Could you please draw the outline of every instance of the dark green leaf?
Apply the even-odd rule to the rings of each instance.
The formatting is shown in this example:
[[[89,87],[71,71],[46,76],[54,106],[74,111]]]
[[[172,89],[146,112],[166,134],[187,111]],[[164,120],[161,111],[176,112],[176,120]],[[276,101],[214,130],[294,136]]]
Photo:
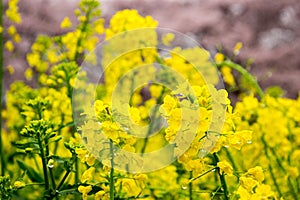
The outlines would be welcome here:
[[[39,183],[44,181],[44,180],[40,174],[33,169],[33,168],[29,166],[24,162],[20,160],[17,160],[17,162],[19,166],[22,170],[27,171],[27,174],[29,178],[30,178],[32,182],[39,182]]]

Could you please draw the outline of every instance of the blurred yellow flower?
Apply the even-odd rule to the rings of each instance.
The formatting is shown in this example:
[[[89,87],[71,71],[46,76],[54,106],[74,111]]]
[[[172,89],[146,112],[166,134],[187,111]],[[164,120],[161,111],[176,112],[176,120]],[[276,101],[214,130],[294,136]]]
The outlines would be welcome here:
[[[12,52],[14,50],[14,46],[12,42],[13,41],[8,41],[5,43],[5,47],[8,51]]]
[[[220,173],[224,173],[223,172],[228,175],[232,175],[233,173],[233,167],[226,161],[220,161],[222,162],[218,162],[217,165],[220,169]]]
[[[10,75],[11,73],[11,75],[14,74],[15,70],[13,66],[12,65],[9,65],[8,64],[7,69]]]
[[[67,17],[65,17],[62,22],[61,21],[60,27],[64,29],[65,28],[69,28],[73,25],[72,24],[69,18]]]
[[[24,182],[20,181],[15,181],[14,184],[14,188],[16,189],[20,189],[26,186],[26,184]]]

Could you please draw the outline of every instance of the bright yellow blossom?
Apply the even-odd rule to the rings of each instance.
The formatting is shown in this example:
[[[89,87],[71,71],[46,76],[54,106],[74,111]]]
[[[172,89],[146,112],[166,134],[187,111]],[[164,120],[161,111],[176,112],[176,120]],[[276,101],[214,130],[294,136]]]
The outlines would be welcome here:
[[[80,186],[79,185],[78,190],[82,195],[82,199],[85,200],[87,199],[88,195],[89,192],[92,191],[92,186],[88,185],[89,186]]]
[[[87,181],[92,180],[95,173],[95,168],[93,167],[91,167],[83,173],[81,177],[81,182],[83,182],[83,183]]]

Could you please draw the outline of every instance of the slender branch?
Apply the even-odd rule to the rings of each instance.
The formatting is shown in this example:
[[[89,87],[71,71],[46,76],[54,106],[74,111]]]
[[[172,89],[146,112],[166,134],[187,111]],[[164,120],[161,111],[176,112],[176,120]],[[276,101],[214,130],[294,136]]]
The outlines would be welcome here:
[[[53,172],[53,169],[51,168],[49,168],[50,176],[53,190],[55,188],[56,188],[55,180]],[[47,164],[49,160],[48,157],[50,155],[49,146],[48,141],[45,141],[47,145],[46,146],[46,158]]]
[[[41,139],[41,135],[38,133],[37,132],[38,136],[37,134],[38,144],[40,149],[40,153],[42,161],[43,170],[45,185],[45,190],[48,191],[50,187],[49,185],[49,181],[47,169],[47,166],[45,154],[43,146]],[[48,197],[47,199],[49,199]]]
[[[220,172],[220,168],[217,168],[217,170],[220,180],[222,186],[225,199],[225,200],[229,200],[227,185],[225,178],[225,177],[224,173],[222,173]],[[220,162],[219,161],[219,159],[216,153],[213,153],[213,157],[214,157],[216,163]]]
[[[266,141],[263,135],[261,138],[261,139],[264,145],[264,150],[267,157],[269,161],[273,161],[272,160],[268,152],[268,150],[269,148],[271,152],[275,158],[277,164],[279,168],[284,173],[286,173],[286,170],[281,163],[279,158],[274,149],[269,146]],[[290,178],[288,178],[287,182],[291,193],[294,199],[297,200],[298,198],[298,196],[295,190]],[[282,196],[282,195],[281,191],[277,182],[271,166],[269,163],[269,165],[270,173],[275,186],[279,194]]]
[[[237,71],[249,81],[252,85],[256,91],[260,98],[262,98],[264,97],[264,93],[260,86],[259,85],[254,77],[245,69],[240,65],[228,60],[222,62],[217,64],[218,67],[226,66],[231,68]]]
[[[75,162],[74,160],[75,164],[75,184],[78,184],[79,182],[79,162],[77,157],[75,157]]]
[[[56,191],[59,191],[63,185],[65,181],[69,175],[71,171],[72,170],[67,170],[64,176],[58,185],[56,189]]]
[[[192,181],[189,181],[189,200],[193,200],[193,186]],[[194,172],[190,171],[190,179],[193,178],[193,173]]]
[[[111,168],[109,180],[110,192],[110,200],[114,200],[114,159],[113,144],[111,139],[110,141],[110,145],[111,161]]]
[[[280,188],[276,180],[276,178],[274,174],[273,169],[271,165],[271,164],[268,165],[270,173],[270,174],[276,189],[280,196],[281,197],[282,197],[282,193]]]
[[[196,177],[190,179],[189,182],[191,182],[209,173],[217,169],[217,167],[215,167],[203,173]]]
[[[68,177],[69,175],[72,171],[72,170],[74,163],[75,162],[77,161],[77,157],[76,155],[72,153],[72,157],[70,163],[69,163],[65,174],[61,180],[56,188],[56,191],[59,191],[63,185],[65,181]],[[74,183],[76,184],[79,182]]]
[[[238,168],[231,154],[227,148],[224,148],[227,156],[231,163],[234,171],[237,172],[238,170]]]
[[[86,31],[90,18],[91,8],[89,8],[89,9],[86,13],[85,18],[86,16],[86,20],[83,23],[82,28],[80,30],[80,35],[77,41],[75,53],[74,57],[74,61],[77,62],[77,61],[79,54],[78,50],[81,45],[84,38],[83,39],[83,34],[81,34],[85,31]]]

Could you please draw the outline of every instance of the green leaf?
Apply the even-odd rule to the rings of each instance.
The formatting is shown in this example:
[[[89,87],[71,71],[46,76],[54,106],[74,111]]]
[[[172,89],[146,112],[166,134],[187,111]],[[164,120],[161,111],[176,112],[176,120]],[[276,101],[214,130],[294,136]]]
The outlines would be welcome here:
[[[19,166],[22,170],[27,171],[27,174],[29,178],[30,178],[32,182],[44,182],[44,180],[42,176],[31,167],[29,166],[24,162],[20,160],[17,160],[17,162]]]

